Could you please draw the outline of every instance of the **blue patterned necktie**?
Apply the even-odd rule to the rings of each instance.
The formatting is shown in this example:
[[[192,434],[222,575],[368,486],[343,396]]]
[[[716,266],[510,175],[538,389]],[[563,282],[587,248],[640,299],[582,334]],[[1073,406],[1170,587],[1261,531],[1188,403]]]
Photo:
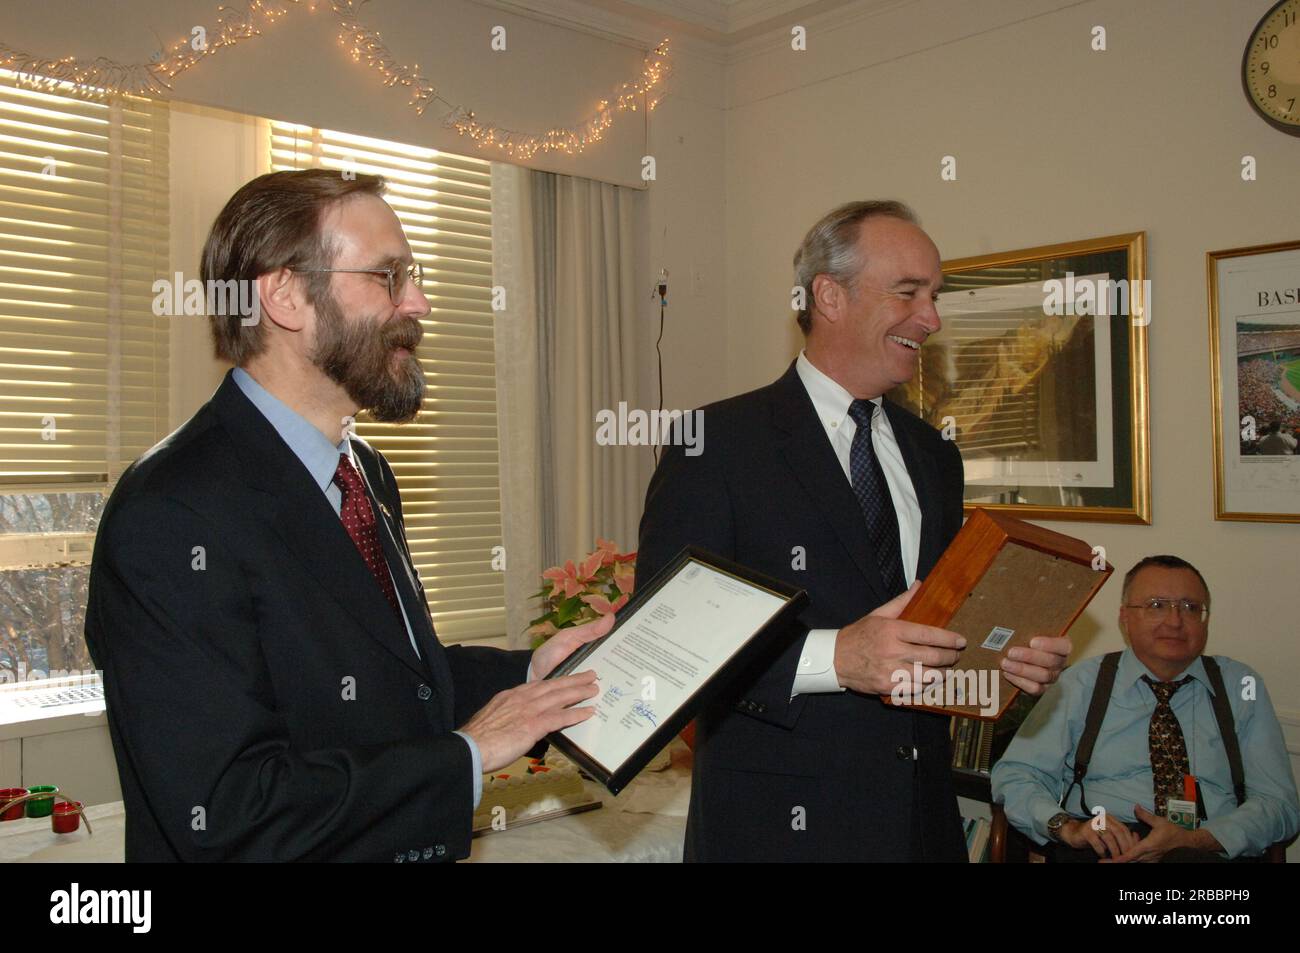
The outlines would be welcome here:
[[[850,405],[849,414],[857,425],[850,452],[851,484],[865,517],[869,542],[875,553],[887,595],[891,598],[907,589],[902,564],[898,518],[882,468],[873,446],[871,424],[876,405],[869,400],[857,399]]]

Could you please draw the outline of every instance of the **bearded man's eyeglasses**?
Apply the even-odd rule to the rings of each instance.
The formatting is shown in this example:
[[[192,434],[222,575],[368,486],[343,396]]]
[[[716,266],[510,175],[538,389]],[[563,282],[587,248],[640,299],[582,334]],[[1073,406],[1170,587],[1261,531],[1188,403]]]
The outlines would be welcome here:
[[[322,273],[349,273],[381,275],[387,278],[389,296],[392,304],[397,305],[401,303],[408,281],[414,283],[417,288],[423,285],[423,267],[419,262],[408,265],[394,264],[387,269],[293,269],[297,273],[303,274]]]

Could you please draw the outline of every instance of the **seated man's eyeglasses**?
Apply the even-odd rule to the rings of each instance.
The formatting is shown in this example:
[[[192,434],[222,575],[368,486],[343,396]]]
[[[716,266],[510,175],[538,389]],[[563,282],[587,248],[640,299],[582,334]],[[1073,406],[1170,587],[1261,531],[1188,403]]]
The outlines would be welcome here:
[[[1192,621],[1205,622],[1208,617],[1209,607],[1203,603],[1182,599],[1174,599],[1152,598],[1143,603],[1137,604],[1126,604],[1126,608],[1139,609],[1149,618],[1163,617],[1172,606],[1183,618]]]
[[[421,287],[423,282],[423,266],[418,262],[403,266],[400,262],[395,262],[387,269],[341,269],[337,268],[317,269],[292,269],[298,274],[326,273],[348,273],[382,275],[387,278],[390,301],[395,305],[400,304],[408,281],[413,282],[417,287]]]

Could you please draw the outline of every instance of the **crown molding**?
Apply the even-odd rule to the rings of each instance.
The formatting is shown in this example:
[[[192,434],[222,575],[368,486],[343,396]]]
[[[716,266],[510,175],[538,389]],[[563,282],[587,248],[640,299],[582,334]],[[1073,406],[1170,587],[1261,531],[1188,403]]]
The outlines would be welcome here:
[[[671,35],[673,52],[695,56],[718,65],[726,63],[725,47],[718,41],[709,37],[721,35],[694,25],[684,24],[667,16],[630,16],[616,10],[584,0],[471,0],[476,4],[559,26],[645,51],[649,50],[666,36]]]
[[[810,5],[808,0],[727,0],[727,32],[734,33],[746,30],[775,19],[789,17],[801,9]],[[773,24],[768,28],[775,29],[780,25]]]
[[[675,50],[721,65],[755,54],[777,49],[788,41],[790,23],[797,21],[831,29],[919,0],[689,0],[581,0],[471,0],[477,4],[564,27],[647,50],[665,36],[671,36]]]
[[[731,11],[733,4],[727,0],[622,0],[620,6],[639,8],[647,12],[697,26],[723,36],[731,31]]]
[[[813,11],[811,15],[803,18],[803,25],[814,25],[820,30],[837,30],[876,16],[920,2],[920,0],[850,0],[850,2],[825,9],[821,12]],[[786,47],[790,40],[788,23],[764,29],[731,45],[726,52],[726,63],[731,64]]]

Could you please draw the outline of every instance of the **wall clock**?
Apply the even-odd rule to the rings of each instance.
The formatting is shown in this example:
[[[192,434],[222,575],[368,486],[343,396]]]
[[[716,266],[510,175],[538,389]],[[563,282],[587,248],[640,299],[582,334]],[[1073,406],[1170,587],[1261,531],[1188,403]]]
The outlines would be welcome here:
[[[1300,0],[1280,0],[1264,16],[1255,27],[1244,52],[1242,66],[1242,82],[1247,97],[1258,114],[1273,127],[1292,135],[1300,136]]]

